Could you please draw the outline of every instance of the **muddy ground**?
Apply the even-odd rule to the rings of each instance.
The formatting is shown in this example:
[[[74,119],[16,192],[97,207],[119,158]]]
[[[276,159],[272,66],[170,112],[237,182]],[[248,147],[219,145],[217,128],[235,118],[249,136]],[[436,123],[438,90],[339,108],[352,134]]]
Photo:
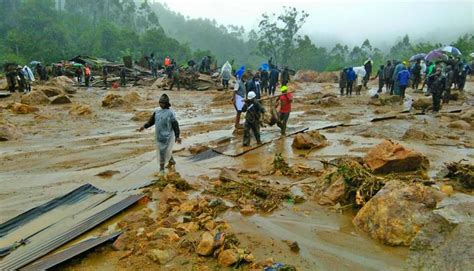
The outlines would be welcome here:
[[[324,94],[338,94],[337,85],[332,83],[298,83],[291,86],[296,91],[289,126],[314,128],[326,124],[344,123],[348,125],[319,131],[327,138],[328,146],[309,152],[292,148],[293,136],[277,137],[272,142],[238,157],[209,154],[208,159],[194,161],[188,148],[197,144],[206,145],[233,136],[234,109],[230,101],[232,92],[212,90],[202,92],[194,91],[165,91],[142,87],[132,87],[109,91],[121,95],[133,92],[140,94],[133,102],[129,99],[112,108],[101,106],[107,91],[96,87],[87,92],[85,88],[76,88],[77,92],[69,95],[73,103],[57,105],[34,105],[40,110],[29,114],[14,114],[9,105],[22,99],[20,93],[0,100],[0,120],[13,124],[21,134],[18,139],[0,142],[0,223],[29,209],[71,190],[81,184],[88,183],[107,190],[121,190],[157,178],[158,165],[155,157],[154,130],[150,129],[143,133],[136,132],[156,106],[159,97],[163,92],[168,94],[181,126],[183,143],[174,147],[175,169],[194,189],[183,193],[181,201],[198,198],[209,202],[213,199],[223,198],[230,207],[213,215],[213,219],[223,224],[227,234],[236,234],[240,247],[252,254],[254,264],[271,258],[275,261],[296,266],[300,270],[399,270],[404,268],[409,252],[408,248],[383,245],[355,227],[352,222],[357,209],[320,206],[311,193],[311,187],[297,184],[307,200],[300,204],[289,198],[282,200],[268,213],[258,209],[243,213],[241,204],[221,195],[211,193],[219,179],[220,169],[224,167],[250,172],[249,180],[265,179],[273,186],[290,185],[311,176],[319,176],[324,165],[319,161],[345,157],[363,157],[369,149],[386,139],[392,139],[427,156],[430,162],[427,176],[437,183],[446,163],[463,159],[474,162],[474,134],[469,127],[455,127],[451,123],[459,119],[460,113],[446,113],[417,115],[398,113],[404,109],[401,104],[374,105],[365,89],[360,96],[334,98],[335,104],[330,101],[326,104],[318,102]],[[137,236],[140,242],[146,242],[142,249],[117,250],[108,245],[89,253],[62,266],[65,270],[157,270],[213,270],[218,262],[213,258],[199,256],[191,249],[181,246],[157,244]],[[151,199],[147,206],[140,205],[95,230],[94,234],[100,234],[112,228],[122,228],[129,232],[157,230],[154,226],[134,228],[129,216],[136,214],[144,214],[155,222],[167,215],[160,208],[167,204],[161,201],[174,187],[154,187],[144,189]],[[272,173],[272,163],[277,152],[291,165],[300,165],[304,173],[287,176]],[[474,82],[467,83],[465,98],[449,102],[442,110],[473,107]],[[164,264],[160,264],[146,252],[156,248],[174,250],[174,255]],[[262,134],[278,133],[278,127],[262,128]],[[392,115],[397,117],[370,123],[371,118]],[[408,93],[416,100],[425,96],[410,89]],[[197,245],[203,230],[201,226],[192,244]],[[293,251],[288,244],[297,241],[300,251]],[[179,241],[187,238],[189,234],[179,232]],[[78,105],[86,106],[85,112],[77,113]],[[252,264],[245,264],[242,268],[252,268]],[[368,85],[374,89],[375,81]]]

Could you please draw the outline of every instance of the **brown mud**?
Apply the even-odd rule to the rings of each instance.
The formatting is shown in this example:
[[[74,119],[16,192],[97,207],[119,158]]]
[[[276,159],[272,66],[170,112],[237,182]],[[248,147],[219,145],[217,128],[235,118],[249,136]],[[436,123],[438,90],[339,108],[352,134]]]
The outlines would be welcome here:
[[[211,90],[203,92],[191,91],[158,91],[148,87],[133,89],[133,102],[121,97],[118,107],[102,107],[102,101],[108,92],[97,87],[88,92],[82,88],[69,96],[73,103],[61,105],[45,104],[34,105],[38,110],[30,114],[16,114],[9,109],[9,105],[21,102],[21,95],[17,94],[0,100],[0,123],[13,123],[22,137],[0,143],[0,207],[0,223],[29,209],[63,194],[81,184],[90,183],[105,190],[116,191],[156,178],[157,166],[153,128],[141,134],[136,131],[148,114],[136,112],[152,112],[161,94],[167,93],[181,125],[183,144],[174,146],[174,156],[177,163],[175,170],[195,189],[185,193],[183,203],[194,198],[223,199],[231,207],[211,218],[228,226],[227,231],[238,237],[239,247],[251,252],[255,259],[254,264],[269,258],[295,266],[301,270],[402,270],[409,252],[407,247],[392,247],[381,244],[356,228],[352,222],[355,212],[352,208],[327,207],[318,205],[312,186],[305,183],[321,176],[327,166],[323,161],[341,158],[360,158],[365,156],[368,150],[387,139],[391,139],[428,157],[430,165],[425,178],[434,178],[435,183],[444,180],[438,176],[445,170],[445,164],[466,159],[468,164],[473,162],[474,134],[469,126],[449,125],[461,119],[461,113],[449,113],[450,109],[473,107],[465,104],[466,100],[453,101],[443,107],[444,113],[419,115],[402,113],[403,107],[397,103],[382,105],[370,105],[366,90],[360,96],[344,97],[322,96],[339,93],[336,83],[299,83],[289,125],[313,128],[333,123],[334,127],[319,131],[327,139],[328,145],[312,150],[299,150],[292,147],[294,136],[283,137],[236,158],[212,154],[209,159],[193,161],[189,148],[198,145],[208,146],[210,142],[217,143],[233,137],[234,110],[230,102],[231,92]],[[216,267],[217,259],[198,256],[193,249],[166,247],[177,254],[165,265],[157,264],[152,258],[132,252],[128,255],[113,250],[110,245],[95,250],[62,266],[66,270],[135,270],[136,264],[140,264],[142,270],[204,270],[200,266]],[[239,182],[243,180],[252,184],[259,182],[273,195],[278,191],[284,191],[271,210],[264,208],[252,197],[231,197],[218,192],[225,191],[226,185],[219,176],[223,167],[235,169]],[[121,228],[120,223],[127,215],[143,212],[155,222],[165,187],[154,186],[146,189],[152,200],[147,207],[139,206],[97,228],[87,236]],[[287,175],[274,172],[273,164],[276,154],[280,154],[296,173]],[[144,239],[137,238],[150,250],[161,246]],[[467,100],[472,100],[474,83],[467,83]],[[391,114],[396,118],[372,122],[373,118]],[[300,203],[295,202],[294,189],[306,199]],[[293,252],[288,244],[297,241],[300,251]],[[111,91],[123,97],[130,92],[120,89]],[[278,130],[278,126],[262,128],[262,133]],[[337,104],[321,103],[328,97],[333,97]],[[188,238],[190,233],[178,233],[180,240]],[[415,100],[423,95],[407,91]],[[468,117],[467,122],[473,127],[473,119]],[[268,197],[257,194],[265,202]],[[198,235],[192,245],[199,243]],[[203,225],[198,232],[202,233],[205,229]]]

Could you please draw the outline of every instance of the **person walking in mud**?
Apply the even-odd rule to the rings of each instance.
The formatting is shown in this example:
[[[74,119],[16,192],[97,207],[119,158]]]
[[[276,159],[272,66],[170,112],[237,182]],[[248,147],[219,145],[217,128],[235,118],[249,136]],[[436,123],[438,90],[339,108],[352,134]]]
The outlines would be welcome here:
[[[268,88],[269,74],[267,70],[263,69],[262,69],[260,73],[260,77],[261,83],[262,94],[268,95]]]
[[[339,77],[339,78],[340,96],[344,96],[344,89],[346,88],[347,84],[347,69],[345,68],[341,70]]]
[[[410,73],[406,67],[403,67],[401,71],[398,73],[397,78],[398,85],[399,91],[399,95],[401,96],[402,100],[405,98],[405,92],[407,87],[409,83],[410,77]]]
[[[447,89],[447,82],[446,77],[440,72],[442,71],[440,67],[437,67],[435,73],[431,75],[428,79],[428,83],[430,90],[432,94],[433,108],[433,112],[435,113],[439,112],[443,92]]]
[[[275,93],[276,87],[278,83],[279,76],[279,72],[276,66],[271,66],[271,70],[269,76],[269,95],[273,96]]]
[[[122,68],[120,72],[120,77],[121,87],[125,87],[126,85],[126,76],[127,72],[125,68],[126,67],[122,67]]]
[[[382,93],[382,88],[383,90],[385,80],[384,79],[384,74],[385,76],[384,69],[384,65],[380,65],[379,69],[375,77],[371,79],[373,79],[373,80],[378,78],[378,88],[377,93]]]
[[[235,124],[234,126],[236,130],[242,127],[240,125],[240,121],[243,105],[244,107],[244,100],[246,96],[245,77],[246,76],[241,76],[241,78],[238,77],[236,83],[234,87],[234,94],[232,98],[232,102],[236,111],[236,115]]]
[[[347,83],[346,92],[346,96],[352,96],[353,86],[355,79],[356,81],[357,76],[355,72],[352,67],[349,67],[347,70]]]
[[[286,135],[286,132],[287,124],[291,110],[291,106],[293,99],[293,94],[288,92],[288,87],[286,86],[282,86],[281,89],[282,94],[279,97],[275,106],[280,108],[279,109],[279,119],[277,123],[277,124],[281,130],[281,135]]]
[[[288,82],[289,84],[290,78],[289,71],[287,66],[285,66],[283,71],[281,75],[281,85],[283,86],[287,86]]]
[[[84,70],[85,78],[85,85],[88,89],[90,87],[91,71],[91,70],[88,64],[87,63]]]
[[[261,116],[265,111],[262,106],[256,98],[255,92],[248,92],[248,96],[242,109],[242,112],[246,112],[245,119],[244,129],[243,146],[246,147],[250,145],[250,131],[252,131],[254,135],[258,145],[262,144],[260,137],[260,131],[261,121],[260,123]]]
[[[175,67],[173,71],[172,80],[169,91],[170,90],[172,90],[174,85],[176,84],[178,88],[178,91],[180,91],[180,68],[176,67]]]
[[[157,158],[160,168],[160,176],[164,176],[166,163],[170,168],[176,164],[172,156],[172,150],[175,142],[181,144],[179,123],[176,119],[175,113],[170,109],[171,106],[169,98],[166,93],[159,98],[159,104],[160,108],[157,108],[148,121],[141,127],[137,130],[140,132],[150,127],[155,126],[155,132],[157,148]]]

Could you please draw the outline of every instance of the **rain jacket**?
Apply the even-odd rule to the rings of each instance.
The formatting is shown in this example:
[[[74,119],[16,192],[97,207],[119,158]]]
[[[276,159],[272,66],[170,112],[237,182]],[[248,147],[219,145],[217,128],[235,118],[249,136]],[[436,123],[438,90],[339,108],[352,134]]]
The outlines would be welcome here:
[[[339,87],[341,88],[345,88],[347,84],[347,73],[346,69],[344,69],[340,72],[339,79]]]
[[[175,138],[179,138],[180,134],[179,124],[176,119],[175,114],[171,109],[167,108],[168,109],[157,108],[152,116],[144,126],[146,129],[154,125],[155,125],[155,136],[159,158],[160,163],[167,163],[171,157],[172,147],[173,147]]]
[[[277,83],[278,81],[279,73],[277,69],[275,68],[273,68],[270,73],[269,79],[270,81],[270,83]]]
[[[356,76],[357,77],[355,72],[354,72],[353,68],[348,68],[347,73],[347,80],[348,82],[352,82],[356,80]]]
[[[400,86],[407,86],[409,82],[410,77],[410,73],[407,69],[403,69],[398,73],[397,78],[398,81]]]
[[[394,70],[394,65],[387,65],[384,70],[384,80],[391,80],[392,78],[392,77]]]
[[[392,76],[393,81],[397,81],[398,77],[398,73],[404,68],[406,67],[401,63],[400,63],[396,65],[394,69],[394,72]]]

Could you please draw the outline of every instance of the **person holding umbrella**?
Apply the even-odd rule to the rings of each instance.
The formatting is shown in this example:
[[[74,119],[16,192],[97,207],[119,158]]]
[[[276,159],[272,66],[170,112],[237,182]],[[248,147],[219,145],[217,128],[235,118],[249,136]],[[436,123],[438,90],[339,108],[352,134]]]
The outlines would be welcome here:
[[[428,79],[428,85],[430,90],[432,94],[433,106],[433,112],[435,113],[439,112],[442,95],[446,88],[447,83],[446,78],[441,72],[442,71],[440,67],[437,67],[435,73],[431,75]]]

